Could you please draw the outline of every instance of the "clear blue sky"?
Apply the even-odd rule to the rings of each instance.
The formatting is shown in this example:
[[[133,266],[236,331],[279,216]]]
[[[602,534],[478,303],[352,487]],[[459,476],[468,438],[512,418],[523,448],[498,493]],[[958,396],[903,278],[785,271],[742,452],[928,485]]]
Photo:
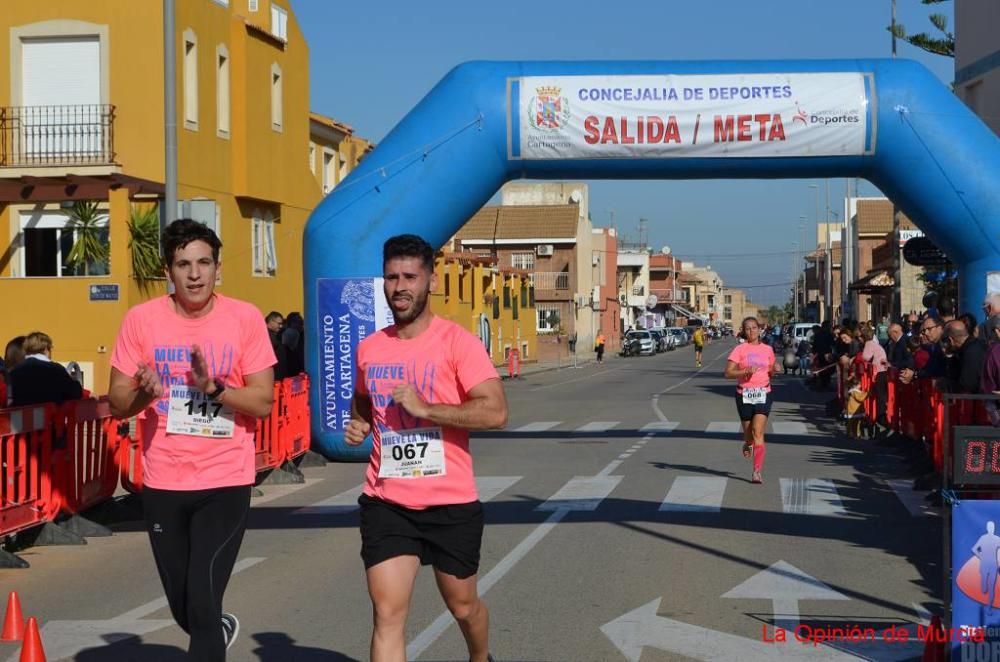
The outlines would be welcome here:
[[[382,0],[378,2],[343,2],[339,0],[290,0],[309,45],[312,109],[354,126],[359,134],[378,143],[452,66],[466,60],[626,59],[675,60],[736,59],[820,59],[889,57],[890,0],[768,0],[764,2],[659,0],[546,2],[476,2],[449,0]],[[590,181],[591,211],[595,225],[609,225],[611,209],[619,232],[637,239],[638,218],[647,218],[651,246],[670,245],[675,255],[713,266],[732,286],[782,285],[748,289],[754,301],[765,304],[786,302],[792,270],[792,242],[800,242],[800,216],[806,216],[806,243],[815,246],[816,192],[809,184],[820,184],[820,213],[824,215],[826,182],[801,180],[620,182]],[[953,2],[926,7],[917,0],[897,0],[898,19],[910,33],[934,30],[926,16],[943,12],[953,30]],[[898,42],[897,56],[921,61],[946,84],[953,79],[953,61]],[[842,211],[845,180],[831,180],[831,209]],[[873,185],[860,181],[861,195],[880,195]],[[749,258],[738,255],[781,253]]]

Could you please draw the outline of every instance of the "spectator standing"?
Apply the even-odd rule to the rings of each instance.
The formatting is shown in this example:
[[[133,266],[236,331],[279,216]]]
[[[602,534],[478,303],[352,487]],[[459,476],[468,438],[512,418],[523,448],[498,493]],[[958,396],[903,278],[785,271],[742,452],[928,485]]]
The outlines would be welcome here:
[[[970,394],[979,392],[986,356],[989,349],[985,340],[971,337],[965,324],[958,319],[948,324],[946,328],[947,342],[953,354],[949,375],[939,382],[939,389],[951,393],[963,393]]]
[[[876,331],[867,325],[862,332],[862,338],[865,342],[862,352],[862,357],[865,363],[874,367],[875,371],[875,377],[873,389],[876,405],[876,424],[879,428],[882,436],[889,428],[886,410],[888,395],[888,385],[887,376],[888,361],[886,351],[877,340]]]
[[[83,395],[82,385],[71,377],[65,368],[51,359],[53,346],[52,339],[46,333],[35,331],[25,337],[23,348],[25,359],[10,372],[9,395],[12,406],[16,407],[47,403],[60,403],[70,400],[80,399]]]
[[[915,370],[908,369],[901,371],[900,380],[904,383],[908,383],[915,378],[935,378],[944,377],[946,373],[946,358],[940,344],[943,333],[943,325],[940,317],[928,316],[921,322],[920,337],[922,344],[922,349],[927,353],[929,357],[925,366],[921,367],[915,366]]]
[[[907,350],[905,333],[901,324],[894,323],[889,326],[888,332],[889,340],[886,346],[886,355],[890,366],[898,370],[906,368],[912,368],[912,357]]]
[[[287,376],[295,376],[305,371],[304,352],[305,343],[304,334],[304,320],[300,312],[290,312],[285,318],[285,327],[281,335],[281,339],[287,354]]]
[[[284,320],[281,313],[272,310],[265,318],[269,339],[277,360],[274,370],[274,377],[276,381],[289,376],[288,369],[288,358],[286,349],[282,341],[282,330],[284,326]]]
[[[21,363],[23,362],[25,356],[23,346],[26,336],[20,335],[10,340],[6,345],[3,360],[3,369],[0,375],[0,407],[5,407],[10,405],[10,372]]]

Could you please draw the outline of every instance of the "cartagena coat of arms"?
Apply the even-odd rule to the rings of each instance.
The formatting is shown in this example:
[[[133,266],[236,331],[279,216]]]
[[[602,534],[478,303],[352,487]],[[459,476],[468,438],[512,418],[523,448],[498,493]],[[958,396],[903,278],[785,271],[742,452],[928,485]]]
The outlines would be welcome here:
[[[536,88],[536,96],[531,98],[529,106],[529,123],[536,129],[548,131],[556,131],[563,128],[570,117],[568,98],[561,96],[561,88],[557,86],[543,86]]]

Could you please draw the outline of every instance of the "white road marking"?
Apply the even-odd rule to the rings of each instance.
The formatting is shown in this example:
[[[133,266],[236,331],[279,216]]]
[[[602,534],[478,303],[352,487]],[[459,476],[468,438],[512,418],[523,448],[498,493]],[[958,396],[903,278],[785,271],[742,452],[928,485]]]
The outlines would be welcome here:
[[[256,497],[251,500],[251,507],[253,507],[278,499],[323,481],[323,478],[307,478],[304,483],[280,485],[263,485],[258,488],[264,492],[263,496]]]
[[[652,422],[645,425],[641,428],[641,431],[645,432],[654,431],[652,432],[666,433],[673,432],[678,427],[679,423],[674,421],[660,421],[658,422]]]
[[[722,358],[728,356],[725,352],[717,357],[688,377],[681,381],[653,395],[651,399],[651,404],[655,414],[661,422],[665,422],[669,421],[668,417],[663,413],[659,406],[659,400],[660,396],[664,395],[685,384],[702,373]]]
[[[621,421],[594,421],[586,424],[576,429],[575,432],[603,432],[611,429],[618,425]]]
[[[543,432],[556,427],[562,423],[562,421],[548,421],[544,422],[537,422],[526,424],[512,431],[516,433],[539,432]]]
[[[808,434],[807,428],[805,424],[801,422],[783,422],[779,421],[772,423],[772,429],[775,434],[788,435],[799,435],[803,436]]]
[[[292,511],[291,515],[331,515],[329,516],[351,513],[359,508],[357,501],[364,485],[362,484],[310,505]]]
[[[521,476],[485,476],[476,478],[476,485],[479,496],[479,500],[483,502],[491,501],[522,478]]]
[[[362,484],[321,501],[292,511],[291,515],[331,516],[348,514],[360,509],[357,500],[361,493],[364,485]],[[515,483],[520,480],[522,476],[481,476],[476,478],[476,485],[481,501],[485,502],[494,498]]]
[[[728,479],[723,477],[711,477],[679,476],[675,480],[659,508],[659,511],[704,512],[720,512]]]
[[[710,422],[705,431],[706,433],[725,434],[742,434],[741,425],[739,422]]]
[[[168,603],[165,597],[160,597],[110,619],[102,620],[54,620],[45,622],[40,631],[47,659],[54,660],[73,658],[84,650],[104,648],[116,642],[139,636],[174,625],[173,619],[157,619],[143,620],[148,616],[167,607]],[[247,557],[238,561],[234,566],[233,575],[243,571],[265,560],[259,557]],[[9,662],[16,662],[21,658],[19,653],[9,658]]]
[[[783,511],[790,514],[801,514],[825,516],[843,516],[847,515],[835,486],[831,480],[823,479],[780,478],[780,483]]]
[[[914,490],[912,480],[900,479],[892,479],[885,482],[887,483],[912,516],[937,516],[938,512],[927,503],[924,497],[929,492]]]
[[[611,372],[624,369],[629,366],[622,366],[617,368],[613,368],[592,373],[584,376],[534,388],[530,391],[537,391],[556,387],[571,383],[585,380]]]
[[[576,476],[568,482],[555,494],[543,503],[536,507],[535,511],[554,511],[559,509],[574,511],[591,511],[596,510],[602,501],[618,484],[622,480],[623,476],[599,476]]]

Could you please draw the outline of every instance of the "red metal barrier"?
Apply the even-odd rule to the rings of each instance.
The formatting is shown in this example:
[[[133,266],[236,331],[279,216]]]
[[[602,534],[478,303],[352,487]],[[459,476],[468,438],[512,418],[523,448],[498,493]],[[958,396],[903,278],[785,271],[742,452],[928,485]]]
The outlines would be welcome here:
[[[280,421],[278,434],[282,447],[284,460],[292,460],[306,453],[310,446],[309,378],[303,373],[295,377],[283,380],[281,387]]]
[[[255,467],[258,472],[278,467],[283,463],[284,458],[279,437],[279,428],[281,420],[280,409],[280,401],[282,390],[282,382],[275,382],[273,392],[274,402],[271,413],[265,419],[258,419],[255,437]]]
[[[8,535],[52,519],[58,514],[60,504],[54,496],[51,464],[53,421],[56,409],[54,405],[42,405],[0,410],[0,536]]]
[[[62,495],[62,506],[65,511],[75,514],[111,498],[117,487],[120,473],[117,461],[119,446],[122,442],[119,426],[124,424],[127,437],[127,424],[112,418],[107,397],[99,400],[81,400],[64,403],[56,412],[56,423],[65,427],[57,433],[65,442],[64,449],[53,453],[54,467],[65,457],[68,470],[56,472],[61,477],[58,485]]]

